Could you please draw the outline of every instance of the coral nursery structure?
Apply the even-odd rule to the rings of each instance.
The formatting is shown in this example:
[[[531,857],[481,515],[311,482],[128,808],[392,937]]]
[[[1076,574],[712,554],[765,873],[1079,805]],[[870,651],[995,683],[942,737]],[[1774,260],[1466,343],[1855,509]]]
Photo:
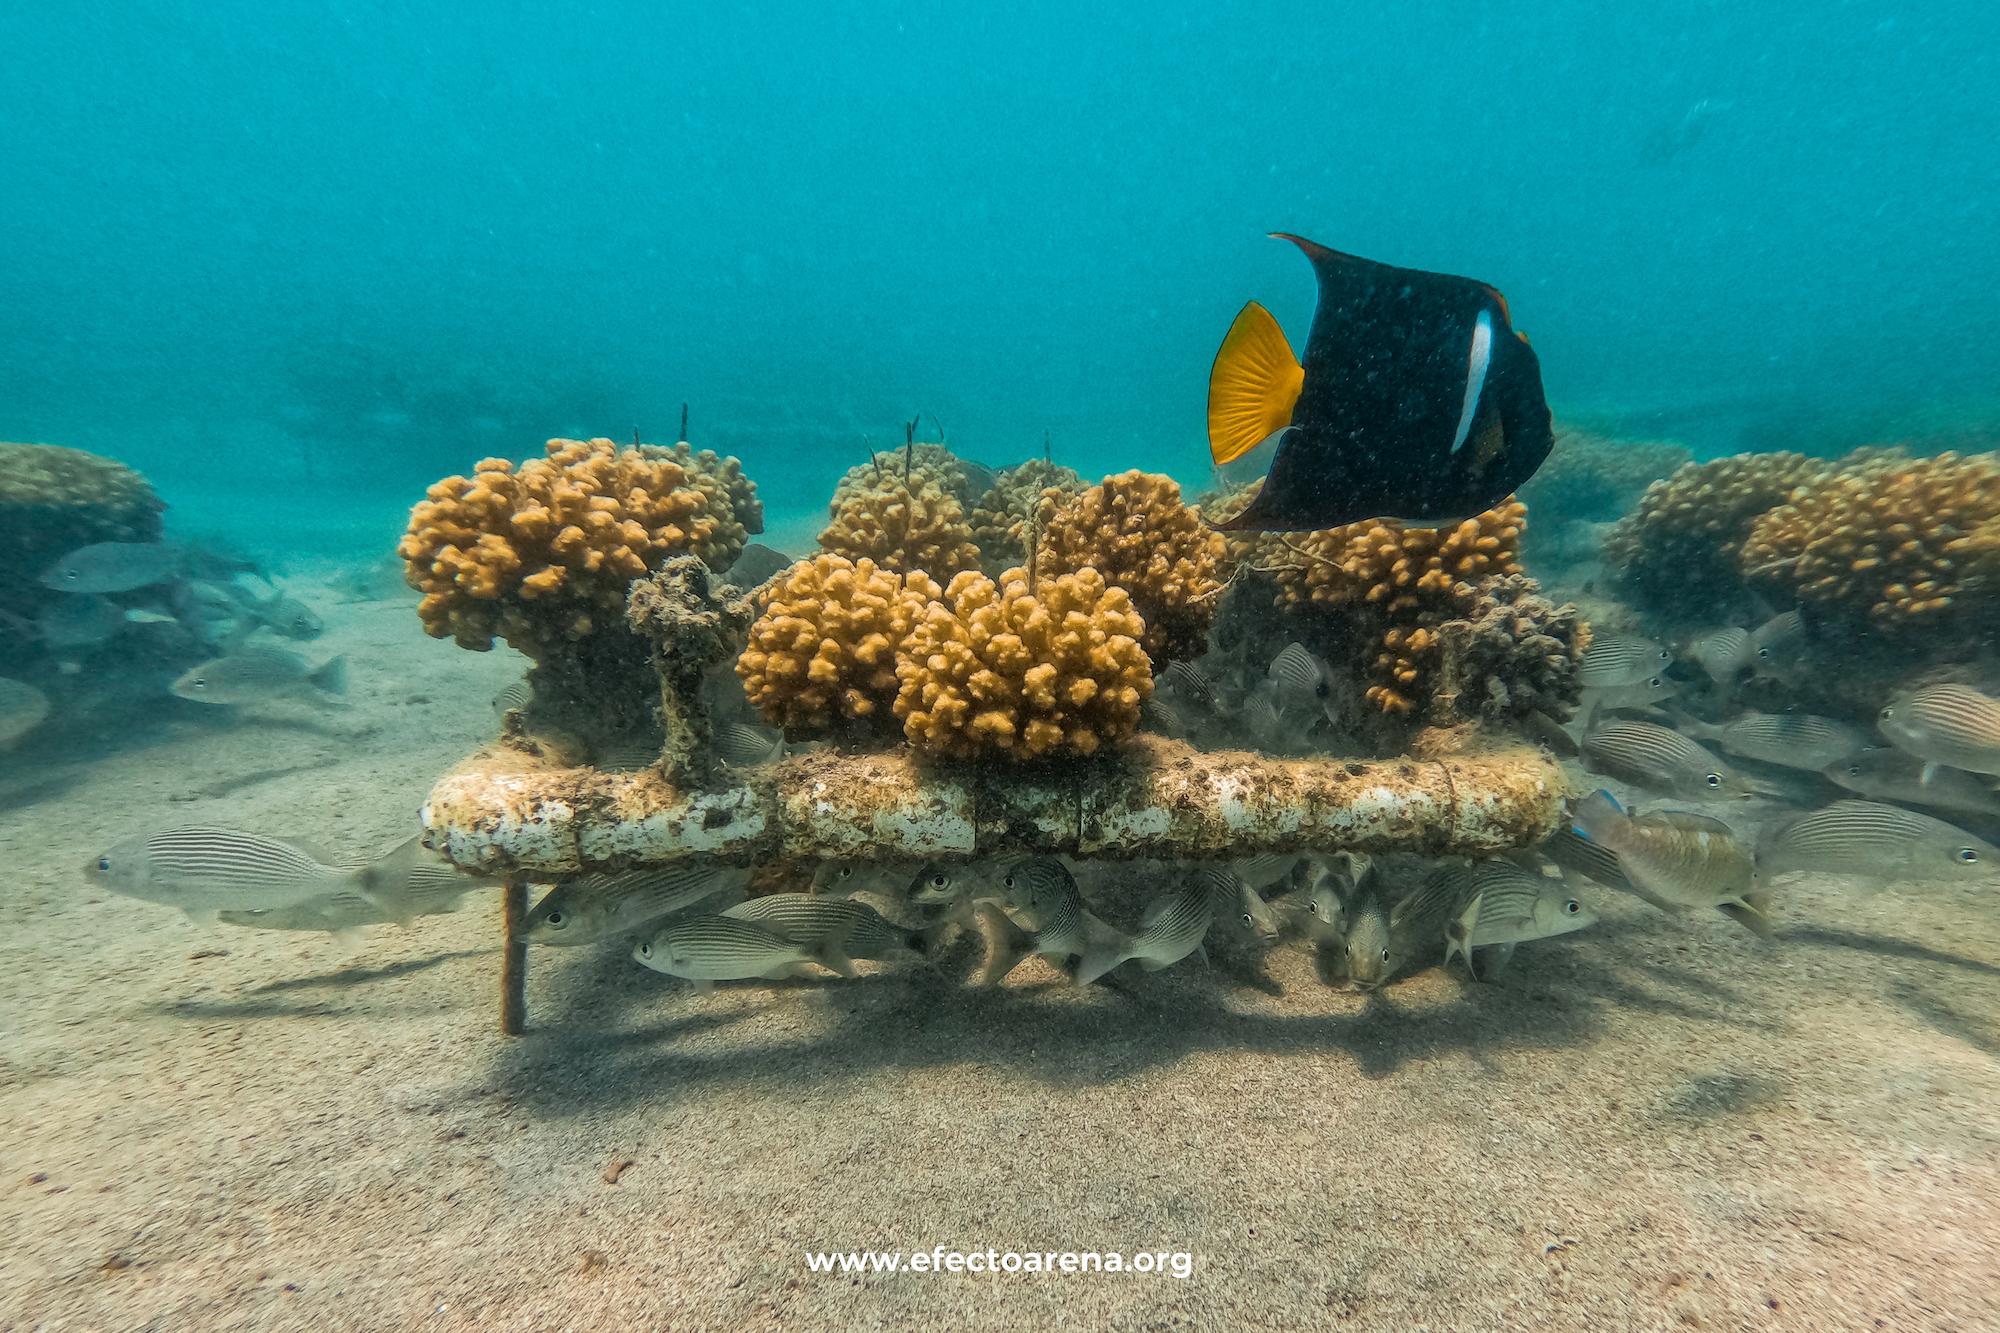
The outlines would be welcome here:
[[[81,450],[41,444],[0,443],[0,609],[28,618],[52,596],[36,580],[65,552],[98,542],[150,542],[161,538],[163,505],[143,476],[122,464]]]
[[[1060,503],[1084,489],[1083,481],[1074,470],[1042,460],[1032,460],[999,473],[992,487],[979,499],[971,513],[972,536],[989,568],[1002,568],[1027,561],[1030,523],[1044,524]]]
[[[1124,589],[1147,624],[1143,644],[1157,666],[1202,654],[1222,586],[1223,538],[1205,526],[1199,513],[1183,504],[1179,487],[1171,478],[1134,470],[1109,477],[1058,507],[1039,536],[1036,567],[1039,574],[1057,576],[1094,568],[1107,583]]]

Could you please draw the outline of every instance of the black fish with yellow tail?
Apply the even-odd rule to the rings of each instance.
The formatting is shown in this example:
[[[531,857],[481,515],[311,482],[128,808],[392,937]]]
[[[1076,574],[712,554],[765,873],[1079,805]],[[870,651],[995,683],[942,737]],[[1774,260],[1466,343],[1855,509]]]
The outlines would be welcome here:
[[[1320,530],[1375,517],[1438,524],[1462,520],[1494,507],[1534,474],[1553,446],[1552,426],[1536,356],[1523,336],[1512,329],[1505,299],[1492,287],[1468,278],[1394,267],[1331,250],[1297,236],[1277,233],[1303,250],[1318,275],[1318,303],[1301,365],[1272,314],[1253,300],[1238,314],[1216,357],[1209,384],[1208,425],[1212,456],[1222,466],[1277,435],[1276,455],[1256,500],[1220,529],[1253,531]]]

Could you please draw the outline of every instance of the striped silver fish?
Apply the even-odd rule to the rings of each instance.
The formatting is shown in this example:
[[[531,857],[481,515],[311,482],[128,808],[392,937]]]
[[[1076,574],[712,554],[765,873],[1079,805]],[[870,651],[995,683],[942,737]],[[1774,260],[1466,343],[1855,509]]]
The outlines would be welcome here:
[[[221,910],[248,911],[288,908],[347,892],[363,899],[398,921],[411,915],[406,895],[362,866],[328,865],[297,845],[263,835],[209,826],[195,826],[136,836],[117,843],[87,864],[86,873],[93,881],[114,892],[180,909],[196,920],[213,920]]]
[[[45,721],[50,712],[50,703],[46,695],[36,687],[12,678],[0,677],[0,750],[10,748],[22,737]]]
[[[534,906],[524,922],[522,935],[528,942],[549,945],[584,945],[639,928],[719,893],[740,891],[749,878],[749,868],[727,866],[698,857],[656,865],[646,865],[622,871],[585,874],[559,883]]]
[[[1598,723],[1580,741],[1583,765],[1587,770],[1688,799],[1709,800],[1745,798],[1764,793],[1765,787],[1733,772],[1722,760],[1696,742],[1668,728],[1638,720],[1616,720]]]
[[[1347,925],[1343,939],[1349,985],[1364,991],[1374,990],[1392,980],[1427,951],[1437,949],[1445,921],[1461,906],[1464,883],[1460,867],[1445,867],[1427,877],[1420,886],[1388,905],[1373,877],[1346,907]]]
[[[1035,935],[1033,952],[1062,957],[1081,954],[1088,945],[1086,923],[1088,915],[1074,880],[1067,868],[1052,858],[1042,857],[1026,859],[1009,870],[1002,883],[1008,905]]]
[[[1579,802],[1574,815],[1575,831],[1614,853],[1633,893],[1667,912],[1714,908],[1761,936],[1770,935],[1769,897],[1756,885],[1753,856],[1728,825],[1707,816],[1677,811],[1627,813],[1606,792],[1600,791]]]
[[[718,981],[756,978],[777,979],[798,974],[810,960],[807,952],[761,924],[723,916],[699,915],[674,919],[634,946],[632,956],[649,969],[703,984]]]
[[[1346,934],[1347,919],[1342,889],[1346,887],[1340,875],[1324,864],[1315,862],[1314,872],[1299,900],[1300,922],[1307,937],[1316,944],[1337,947],[1343,946]]]
[[[813,960],[843,976],[854,976],[853,958],[877,960],[907,957],[922,952],[922,940],[915,934],[895,927],[872,908],[853,899],[798,893],[779,893],[753,897],[724,911],[721,915],[757,923],[807,952]]]
[[[1785,767],[1816,771],[1867,746],[1870,737],[1863,728],[1839,720],[1808,713],[1766,713],[1750,712],[1717,726],[1686,718],[1676,722],[1675,728],[1696,739],[1714,742],[1731,755]]]
[[[1774,616],[1752,631],[1750,664],[1755,674],[1761,677],[1783,677],[1797,664],[1805,636],[1805,624],[1800,611],[1792,610]]]
[[[1140,710],[1140,721],[1147,730],[1170,738],[1181,739],[1186,737],[1189,729],[1185,719],[1172,705],[1155,695],[1141,701]]]
[[[1275,685],[1276,703],[1282,709],[1304,712],[1321,713],[1327,708],[1331,692],[1330,671],[1319,657],[1296,641],[1288,644],[1274,657],[1267,671],[1268,679]]]
[[[598,768],[609,771],[632,772],[651,767],[660,761],[665,738],[656,736],[643,736],[619,740],[600,749],[595,756],[595,763]]]
[[[410,917],[456,912],[464,895],[474,889],[498,887],[496,880],[465,873],[423,845],[415,836],[377,858],[367,868],[386,892],[401,898]],[[217,919],[224,924],[246,928],[308,932],[324,932],[351,938],[358,935],[362,926],[389,922],[393,918],[373,901],[356,892],[343,891],[291,907],[218,911]]]
[[[785,741],[780,733],[739,723],[731,723],[719,729],[714,738],[715,753],[732,768],[746,768],[774,761],[783,757],[786,751]]]
[[[492,702],[495,713],[504,720],[509,712],[525,712],[532,706],[534,699],[533,687],[525,677],[507,684],[495,697]]]
[[[1711,630],[1695,637],[1688,645],[1688,657],[1698,664],[1716,685],[1725,692],[1733,687],[1754,658],[1754,649],[1750,632],[1740,627],[1728,626]]]
[[[1965,684],[1939,684],[1913,690],[1892,701],[1879,714],[1878,725],[1885,739],[1927,764],[1987,774],[2000,774],[2000,701]]]
[[[905,860],[822,862],[815,868],[810,887],[812,893],[840,896],[869,893],[895,897],[904,896],[918,882],[920,866]]]
[[[1685,688],[1683,683],[1670,677],[1657,673],[1633,684],[1590,688],[1582,693],[1582,708],[1587,713],[1594,710],[1612,711],[1619,710],[1641,711],[1679,696]]]
[[[1203,668],[1181,659],[1169,664],[1160,677],[1160,682],[1173,689],[1176,694],[1212,713],[1220,711],[1220,705],[1212,680]]]
[[[1277,943],[1282,933],[1282,921],[1277,911],[1254,888],[1238,875],[1220,867],[1207,867],[1201,872],[1214,877],[1226,877],[1227,883],[1234,886],[1233,902],[1225,898],[1218,899],[1216,910],[1220,915],[1235,911],[1232,920],[1236,928],[1242,932],[1258,947],[1268,948]],[[1221,892],[1221,878],[1211,878],[1211,884]]]
[[[1270,853],[1239,859],[1231,863],[1231,869],[1246,883],[1256,888],[1265,888],[1284,880],[1291,875],[1300,859],[1299,852],[1285,853]]]
[[[2000,815],[2000,796],[1979,777],[1955,768],[1935,768],[1925,781],[1924,762],[1894,747],[1878,746],[1864,748],[1822,768],[1822,774],[1834,783],[1865,797],[1909,803],[1944,810]]]
[[[1475,864],[1467,873],[1467,895],[1460,910],[1448,920],[1445,933],[1447,966],[1454,957],[1463,958],[1469,972],[1473,972],[1472,951],[1479,948],[1524,943],[1570,933],[1595,925],[1598,915],[1562,884],[1506,860],[1486,860]]]
[[[1245,739],[1259,750],[1269,752],[1284,752],[1295,742],[1294,728],[1285,723],[1279,711],[1276,684],[1268,679],[1252,687],[1245,696],[1240,715]]]
[[[1664,672],[1673,660],[1672,653],[1655,641],[1634,635],[1610,632],[1596,634],[1578,664],[1577,681],[1583,688],[1599,688],[1632,685]]]
[[[1076,975],[1078,984],[1089,984],[1125,962],[1136,961],[1147,971],[1161,970],[1198,951],[1212,925],[1219,898],[1233,907],[1235,876],[1227,876],[1229,887],[1208,875],[1196,874],[1182,889],[1150,904],[1139,931],[1131,936],[1094,941],[1081,958]]]
[[[1930,816],[1891,805],[1845,799],[1769,827],[1758,845],[1758,872],[1768,876],[1803,870],[1884,880],[1992,881],[2000,877],[2000,850],[1970,833]]]
[[[1581,835],[1572,827],[1561,828],[1537,849],[1562,870],[1567,882],[1571,874],[1578,874],[1606,886],[1637,893],[1614,851]]]

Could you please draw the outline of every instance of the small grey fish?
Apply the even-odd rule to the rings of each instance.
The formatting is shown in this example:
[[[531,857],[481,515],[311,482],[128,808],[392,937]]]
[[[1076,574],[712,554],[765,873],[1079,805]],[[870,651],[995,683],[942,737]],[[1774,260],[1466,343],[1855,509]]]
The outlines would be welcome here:
[[[1808,713],[1763,713],[1751,712],[1716,726],[1686,718],[1676,723],[1676,729],[1697,739],[1714,742],[1729,754],[1779,766],[1816,771],[1867,746],[1869,737],[1865,729],[1839,720]]]
[[[1949,767],[1983,774],[2000,774],[2000,700],[1964,684],[1940,684],[1915,689],[1895,699],[1879,713],[1878,725],[1885,739],[1931,766]]]
[[[101,595],[80,594],[56,600],[38,615],[35,622],[39,636],[46,646],[57,649],[90,647],[108,640],[128,623],[125,610]]]
[[[314,668],[296,653],[273,647],[248,647],[190,668],[171,684],[171,693],[183,699],[213,705],[247,705],[294,697],[324,702],[346,693],[346,658],[339,655]]]
[[[1314,861],[1312,873],[1298,901],[1299,922],[1308,939],[1317,945],[1339,948],[1344,944],[1347,927],[1347,916],[1342,888],[1346,886],[1341,876],[1322,862]]]
[[[1655,641],[1634,635],[1610,632],[1596,634],[1576,669],[1578,684],[1585,688],[1599,688],[1631,685],[1663,672],[1673,661],[1672,653]]]
[[[39,582],[44,587],[71,593],[109,593],[124,592],[172,580],[182,575],[185,559],[182,548],[163,543],[106,542],[85,546],[63,556],[40,575]]]
[[[534,699],[534,689],[526,677],[512,682],[501,690],[492,701],[495,712],[503,719],[511,712],[525,712],[532,706]]]
[[[1330,671],[1320,659],[1298,642],[1291,642],[1276,655],[1268,668],[1267,677],[1275,686],[1276,703],[1281,710],[1323,714],[1329,705],[1331,692]]]
[[[1583,694],[1583,706],[1586,711],[1642,710],[1665,702],[1680,695],[1686,687],[1682,682],[1657,673],[1640,681],[1626,685],[1589,688]]]
[[[938,906],[952,904],[967,896],[971,881],[962,867],[945,865],[940,863],[926,863],[909,882],[908,896],[912,902],[924,906]]]
[[[1067,868],[1054,858],[1038,857],[1019,862],[1005,874],[1001,885],[1007,905],[1031,933],[1024,954],[1040,954],[1058,961],[1083,954],[1096,942],[1122,934],[1087,911],[1074,880]],[[1011,970],[1011,964],[998,975]]]
[[[748,880],[749,869],[724,865],[701,858],[690,858],[656,865],[648,865],[617,872],[599,872],[578,876],[557,884],[530,911],[523,925],[522,937],[532,943],[551,945],[585,945],[638,928],[720,893],[739,891]]]
[[[195,920],[212,920],[222,910],[257,910],[292,907],[349,892],[373,904],[395,920],[407,920],[412,911],[407,883],[397,884],[371,871],[369,866],[337,866],[323,863],[308,850],[283,840],[225,828],[196,826],[131,837],[118,843],[91,861],[85,871],[95,883],[121,894],[181,909]]]
[[[728,582],[744,588],[755,588],[791,566],[794,562],[792,558],[766,544],[753,542],[746,545],[724,576]]]
[[[854,899],[799,893],[780,893],[756,896],[725,910],[721,915],[755,922],[806,951],[813,960],[843,976],[854,976],[853,958],[879,960],[922,955],[922,936],[896,927],[872,908]]]
[[[716,754],[732,768],[746,768],[781,759],[785,752],[785,742],[781,733],[738,723],[730,723],[716,733],[714,744]]]
[[[1791,610],[1774,616],[1752,631],[1750,664],[1757,676],[1783,676],[1796,666],[1805,636],[1804,618],[1798,610]]]
[[[1914,880],[1990,881],[2000,877],[2000,851],[1981,839],[1937,818],[1894,806],[1858,800],[1845,800],[1793,817],[1766,829],[1756,856],[1761,875],[1808,871],[1865,877],[1879,881]]]
[[[1740,627],[1727,626],[1708,631],[1695,637],[1689,644],[1688,656],[1701,667],[1718,688],[1726,693],[1733,688],[1755,656],[1750,632]]]
[[[1756,886],[1754,858],[1728,825],[1706,816],[1677,811],[1627,814],[1607,792],[1599,791],[1579,802],[1573,818],[1576,831],[1591,841],[1614,852],[1634,894],[1667,912],[1714,908],[1761,936],[1769,937],[1771,927],[1768,896]]]
[[[1282,752],[1289,749],[1295,738],[1294,729],[1285,723],[1278,708],[1276,683],[1266,679],[1255,686],[1246,694],[1241,710],[1241,719],[1246,738],[1253,746],[1263,751]]]
[[[245,600],[253,617],[265,627],[286,638],[296,640],[312,640],[324,633],[325,625],[321,617],[303,602],[282,592],[278,592],[265,601]]]
[[[1580,744],[1583,765],[1587,770],[1688,799],[1740,799],[1764,793],[1765,787],[1733,772],[1722,760],[1696,742],[1668,728],[1639,720],[1617,720],[1599,723],[1586,733]]]
[[[1953,811],[2000,815],[2000,795],[1975,775],[1953,768],[1933,768],[1926,781],[1924,762],[1895,747],[1871,745],[1822,768],[1822,774],[1836,784],[1865,797],[1902,802]]]
[[[1137,961],[1147,972],[1164,969],[1199,951],[1214,921],[1220,896],[1227,906],[1234,906],[1234,876],[1227,876],[1228,886],[1215,876],[1197,873],[1178,891],[1150,903],[1138,933],[1120,938],[1105,938],[1093,941],[1079,962],[1076,981],[1088,985],[1127,961]]]
[[[462,872],[421,845],[420,839],[412,838],[377,859],[370,867],[389,889],[399,884],[410,916],[440,915],[457,910],[465,894],[475,889],[496,887],[494,881]],[[359,893],[344,891],[293,906],[256,910],[220,910],[216,916],[223,924],[256,929],[328,933],[350,938],[358,935],[361,926],[390,922],[393,918],[374,902]]]
[[[606,771],[633,772],[659,764],[664,744],[664,736],[640,736],[618,740],[598,751],[595,756],[596,766]]]
[[[1301,856],[1295,852],[1284,853],[1269,853],[1239,859],[1231,863],[1231,869],[1252,887],[1262,889],[1290,877]]]
[[[1140,722],[1149,731],[1175,739],[1186,738],[1189,729],[1187,723],[1178,710],[1155,694],[1141,701],[1140,708]]]
[[[1624,871],[1616,852],[1583,836],[1572,827],[1565,827],[1552,834],[1538,849],[1565,873],[1565,879],[1570,873],[1580,874],[1600,884],[1644,896],[1637,891]]]
[[[758,978],[777,979],[798,974],[810,960],[808,952],[759,923],[715,915],[701,915],[675,919],[633,946],[633,957],[651,970],[693,981],[704,987],[713,981]]]
[[[919,868],[904,860],[856,861],[822,862],[815,868],[810,887],[810,892],[835,896],[849,896],[860,893],[872,893],[892,898],[908,896]]]
[[[1182,659],[1170,663],[1160,677],[1161,683],[1172,688],[1176,694],[1212,713],[1219,713],[1222,709],[1212,680],[1204,668]]]
[[[1277,911],[1253,888],[1239,876],[1218,867],[1206,868],[1206,873],[1227,876],[1228,882],[1235,886],[1235,919],[1237,926],[1259,947],[1268,948],[1276,944],[1282,935],[1282,921]],[[1228,910],[1226,905],[1219,903],[1217,908],[1219,912]]]
[[[10,748],[22,737],[42,724],[51,713],[50,700],[41,690],[25,682],[7,677],[0,677],[0,749]]]
[[[1506,860],[1495,859],[1478,862],[1468,871],[1469,895],[1446,926],[1446,965],[1455,957],[1463,958],[1469,971],[1473,971],[1472,950],[1488,947],[1524,943],[1571,933],[1597,924],[1598,915],[1562,884]]]

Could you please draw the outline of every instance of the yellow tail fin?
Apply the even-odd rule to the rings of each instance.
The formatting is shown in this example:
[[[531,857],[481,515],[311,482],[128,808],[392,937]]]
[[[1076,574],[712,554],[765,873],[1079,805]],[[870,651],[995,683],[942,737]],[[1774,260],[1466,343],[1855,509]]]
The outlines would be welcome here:
[[[1210,374],[1207,419],[1212,458],[1219,466],[1241,457],[1270,435],[1289,424],[1303,384],[1303,369],[1293,355],[1277,320],[1254,300],[1246,305],[1233,322],[1217,354]]]

